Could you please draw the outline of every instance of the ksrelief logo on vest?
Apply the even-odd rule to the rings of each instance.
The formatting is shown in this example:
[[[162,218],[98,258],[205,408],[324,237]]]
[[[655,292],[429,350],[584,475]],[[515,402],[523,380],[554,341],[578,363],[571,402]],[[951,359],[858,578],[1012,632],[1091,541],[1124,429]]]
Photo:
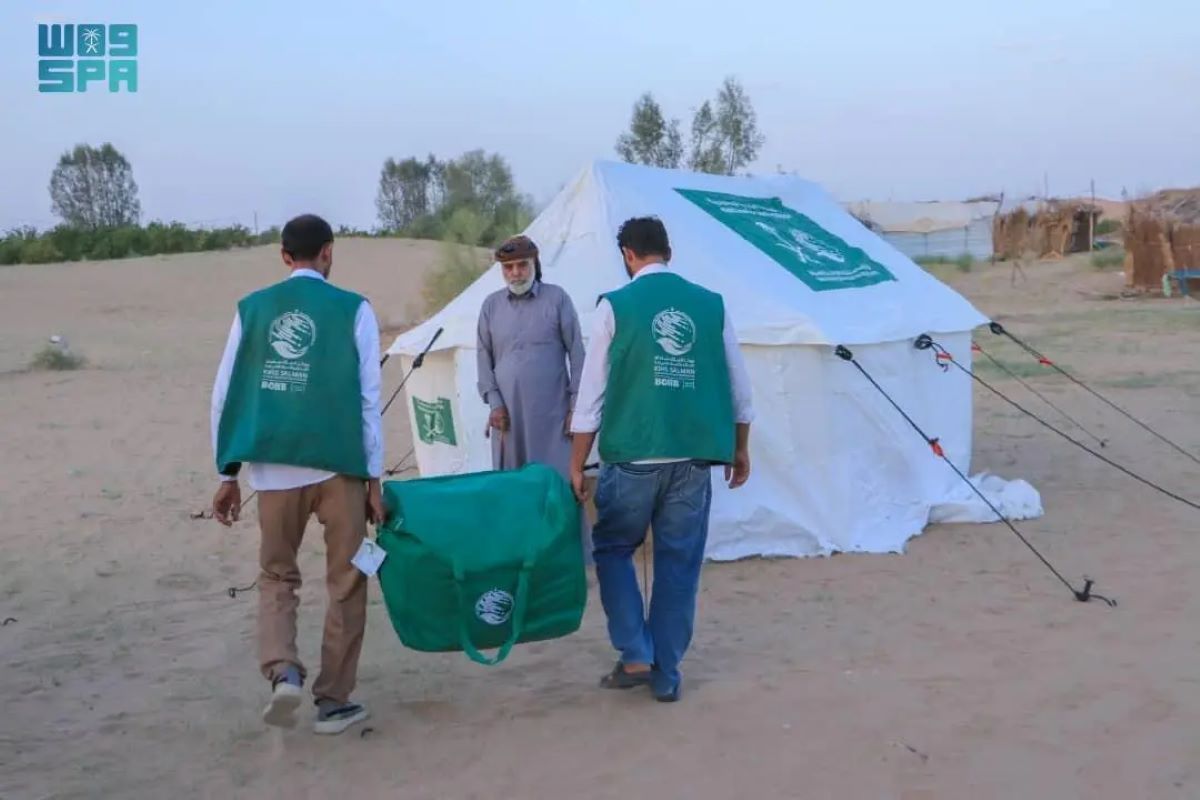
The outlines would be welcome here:
[[[486,624],[497,626],[504,624],[510,617],[514,602],[512,595],[506,591],[498,588],[494,588],[483,593],[478,599],[475,605],[475,615]]]
[[[655,354],[654,359],[654,386],[658,388],[675,389],[694,389],[696,376],[695,359],[689,356],[696,343],[697,330],[693,319],[683,311],[673,308],[667,308],[655,315],[651,323],[651,334],[665,355]]]
[[[652,333],[660,347],[670,356],[679,357],[686,355],[694,347],[696,335],[696,327],[690,316],[683,312],[673,308],[669,308],[657,313],[652,322]]]
[[[268,339],[271,349],[280,358],[269,359],[264,363],[260,388],[271,391],[284,392],[306,392],[311,364],[301,359],[306,355],[317,339],[317,328],[313,318],[297,309],[285,313],[273,320],[268,329]]]
[[[282,358],[293,360],[303,357],[315,342],[317,334],[316,326],[312,318],[300,311],[296,310],[284,314],[276,318],[270,326],[269,335],[271,347]]]

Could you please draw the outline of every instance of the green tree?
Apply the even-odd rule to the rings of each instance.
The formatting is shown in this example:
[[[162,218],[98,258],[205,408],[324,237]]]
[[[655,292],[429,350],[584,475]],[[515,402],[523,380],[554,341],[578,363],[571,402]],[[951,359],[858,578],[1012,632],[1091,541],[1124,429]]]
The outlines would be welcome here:
[[[376,200],[377,216],[382,229],[390,231],[398,231],[409,227],[418,219],[431,213],[432,184],[437,163],[431,156],[429,160],[423,161],[410,157],[398,162],[391,158],[386,160],[382,169]]]
[[[756,113],[749,97],[742,86],[732,77],[727,76],[717,97],[716,124],[723,161],[727,174],[731,174],[754,161],[766,139],[758,131]]]
[[[511,170],[505,159],[497,154],[488,155],[481,149],[476,149],[446,163],[442,176],[444,191],[444,205],[451,213],[463,208],[472,209],[485,218],[492,219],[502,202],[516,197],[515,186]]]
[[[533,219],[531,198],[521,195],[515,195],[500,202],[496,210],[490,225],[484,232],[478,244],[489,246],[497,245],[503,240],[524,230],[529,226]]]
[[[749,97],[742,86],[733,77],[725,78],[714,104],[707,101],[702,104],[693,117],[689,167],[694,171],[716,174],[732,175],[755,160],[766,139],[758,131],[756,113]]]
[[[666,168],[679,168],[683,157],[683,145],[678,120],[672,119],[668,124],[660,106],[648,91],[638,99],[633,108],[629,131],[619,136],[616,145],[616,152],[626,162]]]
[[[413,157],[399,161],[389,158],[383,165],[376,201],[379,223],[384,230],[416,238],[441,239],[450,234],[458,235],[462,229],[462,218],[455,224],[454,217],[461,210],[471,211],[480,224],[473,229],[477,238],[470,241],[470,245],[488,245],[527,226],[531,218],[532,204],[527,197],[517,192],[510,167],[502,156],[476,149],[443,163],[430,154],[423,162]],[[451,231],[452,223],[460,227]]]
[[[85,144],[77,145],[74,150],[63,154],[52,174],[49,187],[53,212],[71,227],[94,229],[138,224],[141,214],[141,208],[137,196],[138,188],[133,178],[131,166],[127,159],[108,142],[97,149]]]
[[[694,115],[692,123],[690,155],[688,165],[692,171],[715,174],[725,174],[724,164],[718,136],[717,121],[709,102],[705,101]]]

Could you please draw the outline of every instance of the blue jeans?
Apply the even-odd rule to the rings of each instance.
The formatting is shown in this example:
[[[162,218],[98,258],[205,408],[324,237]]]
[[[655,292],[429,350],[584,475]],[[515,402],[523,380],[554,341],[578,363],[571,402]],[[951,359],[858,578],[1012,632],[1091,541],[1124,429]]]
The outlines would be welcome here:
[[[595,562],[602,604],[607,615],[609,636],[623,663],[653,663],[655,692],[670,692],[680,682],[679,664],[692,639],[696,598],[708,529],[712,493],[710,465],[694,461],[651,465],[609,464],[603,465],[596,490],[597,521],[592,532]],[[653,529],[654,564],[652,596],[647,620],[633,562],[633,554],[644,541],[649,527]]]

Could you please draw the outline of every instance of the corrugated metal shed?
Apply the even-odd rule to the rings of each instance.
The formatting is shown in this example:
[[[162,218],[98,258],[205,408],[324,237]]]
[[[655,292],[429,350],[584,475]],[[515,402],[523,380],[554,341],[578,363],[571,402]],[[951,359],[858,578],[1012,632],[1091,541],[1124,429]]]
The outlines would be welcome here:
[[[848,211],[904,254],[914,259],[931,257],[956,258],[966,253],[978,260],[989,259],[993,254],[992,219],[999,206],[996,201],[974,202],[913,202],[905,203],[859,202],[844,204]]]

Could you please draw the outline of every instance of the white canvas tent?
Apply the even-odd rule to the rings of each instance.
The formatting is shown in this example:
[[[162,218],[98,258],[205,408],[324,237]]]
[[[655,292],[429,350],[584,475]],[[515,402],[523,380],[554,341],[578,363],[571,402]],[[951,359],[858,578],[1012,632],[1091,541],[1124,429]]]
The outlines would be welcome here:
[[[707,556],[720,560],[760,555],[806,556],[840,551],[897,552],[940,511],[961,514],[964,486],[854,366],[834,356],[834,346],[843,344],[965,471],[971,450],[972,386],[964,373],[937,369],[930,353],[913,349],[913,337],[930,332],[964,364],[970,365],[970,331],[987,320],[970,303],[864,227],[816,185],[787,175],[753,178],[715,176],[598,161],[582,171],[525,232],[539,245],[545,280],[562,286],[574,300],[586,337],[598,296],[628,281],[614,240],[619,226],[628,217],[653,214],[665,221],[673,249],[672,268],[692,281],[724,294],[754,387],[757,418],[751,433],[753,472],[750,484],[733,492],[717,480]],[[484,297],[504,285],[495,263],[489,271],[430,320],[398,337],[387,352],[399,355],[406,370],[440,328],[436,345],[409,381],[409,417],[422,476],[490,469],[490,446],[484,435],[488,410],[476,392],[476,319]]]
[[[979,261],[990,259],[993,254],[993,222],[1000,205],[995,201],[950,202],[864,202],[847,203],[847,210],[874,230],[886,241],[911,258],[939,257],[953,259],[966,254]]]

